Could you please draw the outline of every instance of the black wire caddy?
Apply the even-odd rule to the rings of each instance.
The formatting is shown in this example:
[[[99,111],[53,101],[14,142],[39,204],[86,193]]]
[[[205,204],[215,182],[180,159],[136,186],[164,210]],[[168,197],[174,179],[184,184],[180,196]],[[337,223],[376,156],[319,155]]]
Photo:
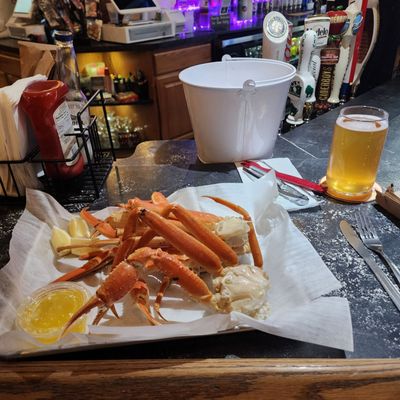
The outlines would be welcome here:
[[[102,90],[97,90],[77,114],[78,127],[74,132],[66,135],[75,137],[78,145],[74,154],[69,159],[41,159],[39,148],[35,148],[21,160],[0,160],[0,166],[6,166],[11,180],[11,188],[7,191],[5,183],[0,174],[0,204],[13,204],[25,201],[24,189],[18,183],[16,178],[15,169],[18,165],[29,163],[37,165],[39,170],[38,179],[42,185],[40,189],[50,194],[61,204],[85,204],[90,203],[97,199],[116,158]],[[68,180],[59,180],[53,179],[46,174],[45,164],[69,163],[75,161],[80,154],[85,155],[85,164],[83,172],[78,176]],[[106,141],[100,140],[97,122],[97,116],[91,116],[88,124],[84,124],[82,116],[91,105],[99,105],[99,99],[102,108],[106,130]]]

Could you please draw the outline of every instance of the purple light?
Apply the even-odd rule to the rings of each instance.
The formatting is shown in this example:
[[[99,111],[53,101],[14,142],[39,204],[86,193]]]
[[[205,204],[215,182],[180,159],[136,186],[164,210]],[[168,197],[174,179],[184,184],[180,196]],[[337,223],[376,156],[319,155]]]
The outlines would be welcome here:
[[[174,8],[184,13],[189,11],[194,12],[194,22],[193,31],[211,30],[211,26],[210,21],[212,16],[219,16],[222,0],[209,0],[208,10],[202,9],[200,7],[200,0],[177,0]],[[241,29],[250,26],[258,20],[260,16],[253,16],[250,18],[243,20],[238,20],[237,9],[239,0],[231,0],[230,13],[230,29]],[[269,2],[271,0],[251,0],[255,3],[262,3],[265,1]]]
[[[184,12],[191,11],[195,11],[200,9],[200,7],[199,6],[191,5],[175,5],[174,9]]]
[[[200,0],[177,0],[175,4],[174,9],[176,9],[182,11],[192,11],[200,9]]]

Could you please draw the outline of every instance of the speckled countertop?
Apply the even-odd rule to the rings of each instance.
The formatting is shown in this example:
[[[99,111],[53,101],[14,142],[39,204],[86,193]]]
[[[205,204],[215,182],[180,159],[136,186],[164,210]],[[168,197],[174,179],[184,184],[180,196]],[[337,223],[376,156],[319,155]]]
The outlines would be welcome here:
[[[390,257],[400,266],[400,238],[399,221],[392,218],[373,203],[358,205],[345,204],[322,197],[320,208],[291,213],[292,220],[310,241],[321,256],[328,267],[342,284],[342,288],[335,294],[348,298],[350,304],[353,324],[355,352],[347,352],[286,339],[254,331],[214,336],[122,347],[117,349],[104,349],[100,352],[91,351],[56,357],[76,359],[105,358],[161,358],[246,357],[372,358],[381,357],[400,357],[400,314],[366,265],[350,246],[339,231],[339,220],[354,221],[354,212],[361,207],[367,208],[377,225],[378,232]],[[126,200],[134,195],[146,198],[156,189],[168,195],[180,187],[225,182],[239,182],[240,178],[233,164],[204,165],[197,159],[194,141],[154,141],[142,143],[132,157],[118,161],[112,170],[99,199],[92,204],[92,209],[97,209]],[[275,157],[288,157],[305,178],[317,181],[325,173],[334,122],[340,109],[336,109],[278,138],[274,153]],[[353,100],[351,104],[366,104],[380,106],[390,113],[390,128],[378,175],[378,182],[384,187],[393,182],[398,189],[400,182],[400,99],[399,95],[400,81],[396,80],[377,88]],[[12,229],[23,210],[21,205],[12,207],[0,206],[0,265],[4,265],[7,260],[7,249]],[[377,256],[378,264],[384,267]]]

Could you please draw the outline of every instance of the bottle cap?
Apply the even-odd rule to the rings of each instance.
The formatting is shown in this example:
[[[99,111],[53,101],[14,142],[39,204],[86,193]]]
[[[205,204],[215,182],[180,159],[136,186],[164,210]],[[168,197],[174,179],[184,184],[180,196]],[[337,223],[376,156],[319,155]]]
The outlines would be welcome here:
[[[73,40],[73,36],[71,32],[70,31],[66,31],[56,30],[54,34],[54,39],[57,41],[67,42]]]

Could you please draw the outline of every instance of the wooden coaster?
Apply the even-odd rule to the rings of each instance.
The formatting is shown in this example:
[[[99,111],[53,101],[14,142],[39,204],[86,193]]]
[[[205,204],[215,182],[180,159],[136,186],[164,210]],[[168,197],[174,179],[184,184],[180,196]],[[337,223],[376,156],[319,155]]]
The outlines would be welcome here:
[[[374,201],[376,199],[376,195],[377,191],[382,192],[382,189],[380,185],[376,182],[375,182],[373,186],[371,194],[368,198],[363,200],[347,199],[337,196],[331,194],[326,191],[325,193],[326,195],[327,196],[343,202],[356,204],[359,203],[366,203]],[[319,182],[322,187],[327,188],[326,181],[326,176],[325,176],[321,178]]]

